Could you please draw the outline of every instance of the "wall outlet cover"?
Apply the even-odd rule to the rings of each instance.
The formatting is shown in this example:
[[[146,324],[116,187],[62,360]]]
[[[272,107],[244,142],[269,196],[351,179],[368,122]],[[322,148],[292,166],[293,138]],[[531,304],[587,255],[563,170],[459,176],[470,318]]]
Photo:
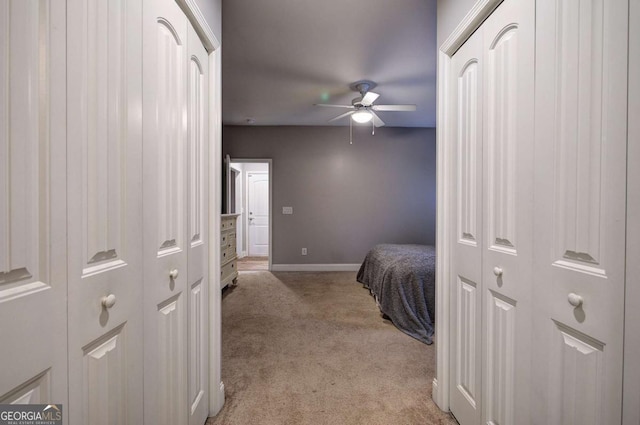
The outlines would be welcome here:
[[[302,248],[301,253],[301,255],[307,255],[307,248]]]
[[[293,214],[293,207],[282,207],[282,214]]]

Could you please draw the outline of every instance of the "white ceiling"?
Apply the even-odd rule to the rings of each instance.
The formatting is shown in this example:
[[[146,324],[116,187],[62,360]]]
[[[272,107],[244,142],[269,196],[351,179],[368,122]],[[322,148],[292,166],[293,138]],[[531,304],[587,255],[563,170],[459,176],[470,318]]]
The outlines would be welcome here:
[[[436,100],[436,0],[222,0],[222,45],[223,123],[235,125],[245,125],[248,117],[255,119],[255,125],[349,125],[348,118],[330,124],[326,122],[345,110],[314,107],[314,103],[349,104],[358,94],[348,89],[351,83],[363,79],[375,81],[379,86],[373,90],[381,95],[377,104],[417,104],[417,112],[379,112],[387,126],[406,127],[434,127]]]

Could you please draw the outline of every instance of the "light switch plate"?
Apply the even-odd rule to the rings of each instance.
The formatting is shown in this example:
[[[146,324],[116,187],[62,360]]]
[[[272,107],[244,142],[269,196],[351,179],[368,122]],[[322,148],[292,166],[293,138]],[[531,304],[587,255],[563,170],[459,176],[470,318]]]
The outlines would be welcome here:
[[[282,214],[284,214],[288,215],[293,214],[293,207],[283,207],[282,210]]]

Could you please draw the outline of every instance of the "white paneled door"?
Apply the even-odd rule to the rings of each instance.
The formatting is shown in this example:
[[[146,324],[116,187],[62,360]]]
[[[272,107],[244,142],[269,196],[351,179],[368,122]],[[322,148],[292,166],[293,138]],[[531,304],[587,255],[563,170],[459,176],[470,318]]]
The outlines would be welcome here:
[[[534,41],[534,2],[527,0],[505,0],[452,57],[452,111],[455,148],[453,226],[451,322],[453,331],[451,343],[451,410],[461,424],[529,424],[530,390],[530,367],[531,355],[531,330],[533,189]]]
[[[143,362],[142,267],[142,120],[140,108],[142,97],[141,79],[142,57],[141,2],[122,0],[68,0],[68,104],[68,239],[69,395],[68,417],[71,424],[121,424],[142,423],[143,405],[142,367]]]
[[[505,0],[482,25],[484,66],[483,109],[483,223],[484,235],[482,251],[483,311],[483,403],[482,424],[527,424],[530,420],[531,344],[532,287],[535,281],[533,274],[533,214],[534,90],[534,28],[535,2],[530,0]]]
[[[187,277],[188,291],[188,400],[189,425],[202,425],[208,417],[209,384],[209,284],[208,280],[209,230],[208,224],[209,186],[208,160],[209,156],[208,132],[209,124],[208,86],[209,76],[207,53],[193,27],[188,23],[187,43],[188,51],[187,133],[188,139],[188,241],[186,246],[188,253],[188,273]]]
[[[2,329],[0,348],[0,403],[67,403],[67,322],[66,301],[67,291],[66,268],[67,263],[66,242],[66,88],[65,81],[66,33],[66,6],[63,0],[38,1],[4,0],[0,4],[0,164],[0,322]]]
[[[548,396],[535,398],[538,424],[615,424],[621,422],[624,309],[627,115],[628,0],[564,1],[538,2],[537,16],[536,99],[536,182],[535,303],[537,310],[535,321],[534,370],[535,392]]]
[[[248,213],[248,252],[249,256],[268,256],[269,250],[269,173],[263,172],[249,172],[247,181],[248,189],[247,193]]]
[[[144,327],[145,335],[144,352],[145,424],[157,424],[204,423],[208,410],[208,312],[207,308],[208,286],[207,271],[208,242],[207,211],[208,201],[207,137],[208,119],[207,86],[208,76],[206,52],[183,12],[174,0],[145,0],[143,4],[143,82],[144,146],[143,150],[144,250]]]
[[[453,170],[455,185],[451,188],[454,214],[451,239],[453,243],[451,259],[451,350],[451,386],[450,409],[462,425],[479,423],[481,411],[481,366],[482,284],[482,255],[483,239],[482,216],[482,123],[482,100],[484,59],[482,53],[482,31],[478,29],[452,57],[452,89],[450,114],[455,122],[453,126],[454,159]]]

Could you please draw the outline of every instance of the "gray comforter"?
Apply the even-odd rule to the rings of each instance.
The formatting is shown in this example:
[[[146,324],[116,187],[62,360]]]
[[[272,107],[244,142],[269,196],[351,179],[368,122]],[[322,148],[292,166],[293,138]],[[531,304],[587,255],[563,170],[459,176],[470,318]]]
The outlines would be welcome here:
[[[407,334],[427,344],[431,344],[434,331],[435,287],[435,250],[434,246],[381,244],[374,247],[367,255],[357,275],[357,280],[370,290],[377,300],[380,310],[389,317],[396,327]]]

